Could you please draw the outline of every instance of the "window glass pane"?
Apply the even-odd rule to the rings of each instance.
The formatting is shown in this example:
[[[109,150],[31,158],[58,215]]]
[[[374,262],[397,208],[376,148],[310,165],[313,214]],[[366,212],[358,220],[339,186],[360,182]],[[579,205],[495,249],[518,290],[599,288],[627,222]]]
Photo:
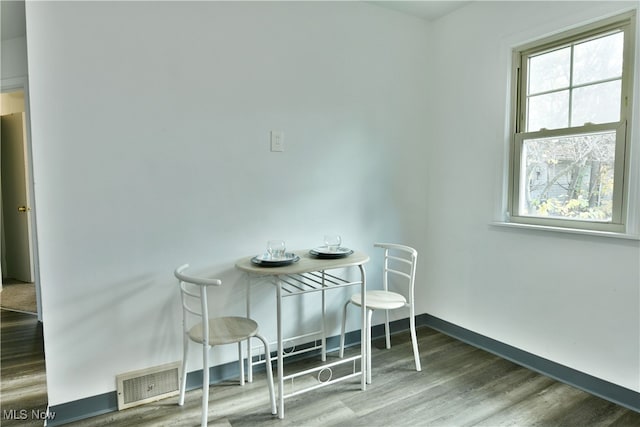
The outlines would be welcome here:
[[[543,128],[552,129],[562,128],[568,126],[569,96],[569,90],[555,92],[543,95],[533,96],[528,99],[527,126],[527,131],[537,131]]]
[[[520,187],[520,213],[525,216],[558,218],[576,220],[603,221],[609,222],[612,218],[612,205],[616,131],[524,140],[522,149]]]
[[[528,94],[534,94],[568,87],[570,82],[570,65],[571,61],[570,57],[571,53],[570,47],[535,56],[529,58],[529,81]]]
[[[620,120],[621,84],[621,80],[592,85],[574,89],[572,103],[572,113],[571,126],[583,126],[586,122],[597,123],[601,123],[616,122]]]
[[[608,79],[621,77],[622,73],[624,34],[621,32],[575,45],[574,50],[574,69],[573,84],[578,85]]]

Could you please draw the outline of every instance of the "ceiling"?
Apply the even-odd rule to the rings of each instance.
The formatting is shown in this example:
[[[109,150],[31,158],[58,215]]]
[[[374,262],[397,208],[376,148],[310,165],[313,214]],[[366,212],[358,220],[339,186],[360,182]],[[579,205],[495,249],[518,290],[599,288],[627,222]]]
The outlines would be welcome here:
[[[415,1],[368,1],[368,3],[377,5],[385,8],[390,9],[418,17],[430,21],[435,20],[464,6],[468,5],[472,1],[454,0],[443,1],[423,0],[417,0]]]
[[[368,3],[382,7],[415,16],[430,21],[435,20],[449,13],[470,3],[471,1],[454,0],[442,1],[423,0],[419,1],[368,1]],[[26,35],[25,15],[25,0],[2,0],[0,13],[1,17],[1,36],[2,40],[6,40],[14,38],[21,37]]]

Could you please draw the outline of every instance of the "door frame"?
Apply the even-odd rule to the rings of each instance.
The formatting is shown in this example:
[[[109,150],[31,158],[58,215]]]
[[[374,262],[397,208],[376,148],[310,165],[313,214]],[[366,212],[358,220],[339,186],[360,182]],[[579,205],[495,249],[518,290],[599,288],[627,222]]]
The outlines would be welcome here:
[[[36,291],[37,315],[39,321],[43,322],[42,313],[41,288],[40,283],[39,257],[38,256],[36,216],[37,211],[35,202],[32,146],[31,139],[30,98],[27,77],[19,78],[4,79],[0,80],[0,92],[5,93],[22,90],[24,94],[24,115],[25,121],[24,125],[26,133],[25,136],[25,152],[26,174],[28,199],[28,205],[31,209],[29,217],[30,240],[32,251],[33,279]]]

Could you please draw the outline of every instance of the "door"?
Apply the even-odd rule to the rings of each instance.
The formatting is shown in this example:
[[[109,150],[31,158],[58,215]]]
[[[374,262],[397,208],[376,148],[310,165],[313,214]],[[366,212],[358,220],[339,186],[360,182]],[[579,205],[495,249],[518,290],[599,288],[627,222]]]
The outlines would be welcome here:
[[[5,276],[11,278],[26,282],[33,282],[33,274],[32,251],[30,235],[30,210],[28,202],[26,168],[26,142],[25,113],[14,113],[1,117],[1,152],[2,190],[2,203],[4,228],[5,250]]]

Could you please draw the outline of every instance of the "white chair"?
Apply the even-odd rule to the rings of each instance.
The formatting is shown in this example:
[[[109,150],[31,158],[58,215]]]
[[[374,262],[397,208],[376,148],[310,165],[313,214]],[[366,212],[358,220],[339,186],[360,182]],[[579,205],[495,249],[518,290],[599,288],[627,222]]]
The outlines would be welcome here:
[[[385,324],[386,346],[387,350],[391,347],[389,325],[389,310],[408,308],[410,327],[416,370],[421,372],[421,366],[417,342],[415,322],[414,293],[417,253],[415,249],[404,245],[384,243],[375,243],[374,247],[384,248],[384,260],[382,281],[384,290],[370,290],[366,292],[367,323],[366,327],[367,353],[367,382],[371,384],[371,318],[374,310],[385,310]],[[340,358],[344,356],[344,345],[347,309],[350,303],[361,307],[361,293],[353,295],[344,307],[340,343]],[[388,287],[391,282],[396,287],[404,286],[403,294],[390,291]]]
[[[263,342],[265,349],[265,363],[271,406],[271,414],[277,414],[276,407],[269,349],[269,345],[265,338],[258,334],[258,325],[254,320],[244,317],[224,317],[210,318],[207,300],[207,290],[209,286],[219,286],[223,283],[217,279],[211,279],[188,276],[183,272],[190,266],[186,264],[177,268],[174,274],[179,281],[183,311],[183,352],[182,373],[179,402],[180,407],[184,404],[187,372],[187,365],[189,342],[192,341],[202,345],[203,355],[203,382],[202,415],[201,426],[207,426],[208,416],[209,384],[209,351],[213,346],[236,343],[238,344],[238,355],[240,367],[240,384],[244,386],[244,367],[242,351],[242,341],[254,337],[259,339]],[[189,322],[194,317],[195,321]]]

